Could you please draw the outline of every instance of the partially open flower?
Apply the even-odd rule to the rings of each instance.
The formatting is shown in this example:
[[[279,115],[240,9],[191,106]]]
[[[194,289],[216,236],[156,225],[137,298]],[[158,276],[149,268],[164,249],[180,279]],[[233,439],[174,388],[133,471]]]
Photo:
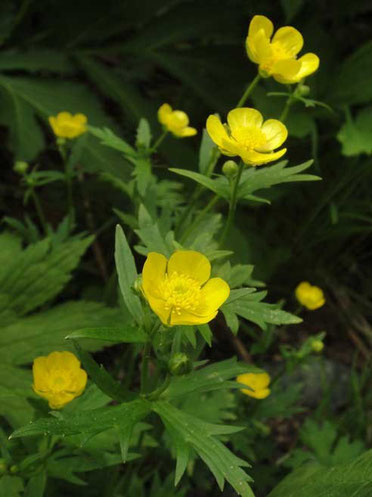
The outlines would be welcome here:
[[[77,137],[86,132],[87,128],[87,117],[83,114],[79,113],[74,115],[68,112],[61,112],[54,116],[49,117],[49,122],[52,128],[55,135],[59,138],[63,138],[72,139]]]
[[[158,113],[158,119],[165,129],[170,132],[177,137],[180,138],[188,137],[196,135],[197,131],[195,128],[187,126],[189,123],[189,119],[186,113],[180,110],[173,110],[171,106],[165,103],[159,108]]]
[[[315,310],[321,307],[325,304],[325,299],[324,294],[321,288],[312,285],[308,282],[305,281],[300,283],[297,287],[295,291],[295,295],[300,304],[301,304],[310,310]]]
[[[206,125],[207,130],[211,138],[218,146],[222,154],[229,156],[240,156],[244,163],[253,166],[264,164],[277,160],[285,154],[286,149],[284,148],[275,152],[274,150],[281,146],[286,139],[288,134],[286,126],[278,120],[274,119],[270,119],[264,122],[261,113],[255,109],[251,108],[236,108],[229,112],[227,117],[228,125],[223,125],[218,117],[214,115],[208,117]]]
[[[245,394],[251,397],[258,399],[263,399],[267,397],[271,392],[269,388],[270,380],[270,376],[266,373],[246,373],[239,375],[236,379],[237,382],[248,386],[250,389],[241,389],[240,391]]]
[[[65,351],[63,352],[51,352],[47,357],[42,356],[35,359],[33,365],[33,377],[34,381],[33,386],[35,393],[49,401],[49,406],[53,409],[60,409],[77,397],[84,391],[87,381],[87,374],[80,366],[80,362],[72,352]]]
[[[201,253],[194,251],[175,251],[168,261],[163,254],[150,252],[144,265],[142,275],[142,287],[144,295],[151,308],[164,324],[169,326],[178,325],[191,325],[208,323],[216,316],[219,308],[229,296],[230,289],[227,283],[221,278],[210,278],[211,268],[209,260]]]
[[[248,56],[252,62],[258,64],[261,76],[266,77],[272,76],[278,83],[289,84],[297,83],[317,70],[319,66],[319,59],[314,53],[307,53],[297,59],[297,55],[301,50],[303,46],[303,38],[300,32],[291,26],[286,26],[278,29],[272,38],[274,29],[273,24],[269,19],[264,16],[258,15],[253,17],[249,27],[248,36],[246,40],[246,47]]]

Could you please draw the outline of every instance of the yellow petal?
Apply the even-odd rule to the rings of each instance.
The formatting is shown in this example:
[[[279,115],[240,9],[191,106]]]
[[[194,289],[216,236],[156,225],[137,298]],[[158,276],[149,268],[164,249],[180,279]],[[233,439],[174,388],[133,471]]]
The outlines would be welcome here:
[[[49,401],[49,404],[50,408],[55,409],[60,409],[72,401],[76,396],[72,393],[62,392],[60,392],[56,394],[51,394],[46,397]]]
[[[194,314],[203,315],[211,314],[219,309],[222,304],[226,301],[230,294],[230,286],[222,279],[217,277],[215,278],[211,278],[202,288],[200,296],[201,296],[201,300],[200,304]]]
[[[252,19],[250,23],[248,32],[248,36],[254,36],[258,31],[263,30],[264,33],[267,38],[270,38],[272,34],[274,29],[273,24],[267,17],[260,15],[255,15]]]
[[[47,369],[48,367],[49,372],[57,369],[60,370],[71,370],[80,368],[80,362],[73,353],[66,351],[60,352],[56,351],[49,354],[46,359]]]
[[[286,153],[287,149],[285,148],[276,152],[270,153],[261,153],[254,151],[252,151],[241,149],[241,153],[239,154],[242,159],[244,163],[249,165],[254,166],[265,164],[279,159]]]
[[[174,110],[171,115],[171,117],[169,121],[169,124],[173,127],[183,128],[187,126],[189,123],[189,119],[187,115],[184,111],[176,110]]]
[[[179,274],[187,275],[200,283],[200,286],[209,279],[211,271],[211,266],[209,260],[200,252],[189,250],[191,251],[177,251],[172,254],[168,262],[167,271],[168,275],[172,275],[175,271]]]
[[[210,137],[218,146],[222,146],[224,140],[228,142],[230,139],[225,128],[222,123],[219,117],[214,115],[210,115],[206,122],[206,128],[208,133]]]
[[[166,304],[164,300],[159,298],[154,297],[151,293],[145,295],[149,304],[154,313],[158,316],[162,323],[166,325],[170,325],[171,324],[170,319],[170,313],[171,309],[165,307]]]
[[[168,104],[166,103],[162,105],[161,106],[158,110],[158,119],[161,124],[166,124],[167,121],[172,112],[172,107]]]
[[[288,134],[287,128],[283,123],[278,120],[274,119],[270,119],[265,121],[261,129],[265,136],[267,140],[265,145],[256,150],[260,152],[267,152],[272,151],[277,148],[281,146],[287,138]]]
[[[165,276],[167,264],[167,260],[165,256],[161,254],[154,252],[150,252],[148,255],[142,270],[142,287],[145,295],[148,300],[150,295],[158,298],[160,297],[159,288],[160,285]]]
[[[57,120],[60,121],[68,121],[72,119],[72,114],[70,112],[64,111],[57,114]]]
[[[307,53],[298,59],[298,61],[301,65],[298,75],[299,79],[300,80],[308,76],[313,73],[318,69],[319,65],[319,57],[316,55],[312,53]]]
[[[279,44],[280,46],[289,57],[293,57],[297,55],[303,46],[303,38],[300,32],[294,28],[290,26],[286,26],[281,28],[276,31],[272,40],[272,43]]]
[[[252,108],[237,108],[229,111],[227,118],[228,124],[231,130],[232,135],[234,135],[234,132],[239,132],[243,128],[257,127],[257,128],[261,127],[263,120],[261,113],[257,110]]]
[[[180,131],[180,132],[176,135],[182,138],[185,137],[189,137],[193,136],[197,134],[197,130],[195,128],[187,126],[181,130]],[[176,134],[175,131],[174,134]]]
[[[170,325],[190,325],[207,324],[216,317],[218,311],[217,310],[212,313],[208,315],[199,316],[183,310],[181,310],[179,314],[174,312],[171,316]]]
[[[259,399],[263,399],[269,396],[271,392],[272,391],[268,388],[264,388],[266,389],[258,390],[257,390],[253,392],[246,390],[247,394],[254,398]]]
[[[33,387],[35,391],[47,391],[49,388],[49,373],[46,360],[46,357],[41,356],[35,359],[33,363],[33,369],[32,367],[33,375]]]
[[[266,36],[263,30],[261,30],[251,38],[247,38],[247,51],[248,55],[252,61],[257,63],[261,65],[268,65],[273,58],[273,52],[272,47],[270,41]]]
[[[74,392],[76,396],[80,395],[84,390],[86,386],[87,382],[87,375],[86,371],[80,368],[73,377],[72,385],[71,388],[71,392]]]
[[[283,84],[292,84],[298,81],[298,75],[301,68],[301,63],[296,59],[282,59],[284,60],[279,60],[273,65],[272,69],[272,73],[275,80]]]
[[[76,115],[75,113],[74,119],[77,124],[83,125],[87,123],[87,119],[86,115],[85,115],[81,113],[77,113]]]

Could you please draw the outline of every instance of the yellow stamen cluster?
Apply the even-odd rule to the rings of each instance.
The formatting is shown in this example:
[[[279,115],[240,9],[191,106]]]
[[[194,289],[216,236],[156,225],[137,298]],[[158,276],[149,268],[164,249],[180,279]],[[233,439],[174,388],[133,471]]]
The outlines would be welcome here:
[[[167,274],[160,286],[160,290],[165,302],[165,308],[173,313],[180,315],[182,310],[191,311],[195,311],[200,302],[200,283],[191,277],[184,274],[180,274],[176,271],[169,276]]]

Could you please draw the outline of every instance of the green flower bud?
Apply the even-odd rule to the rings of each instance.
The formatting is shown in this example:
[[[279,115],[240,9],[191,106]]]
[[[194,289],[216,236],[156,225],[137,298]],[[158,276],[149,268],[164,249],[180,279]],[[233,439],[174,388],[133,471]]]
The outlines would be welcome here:
[[[59,147],[63,147],[66,143],[66,138],[61,137],[57,137],[56,142]]]
[[[222,169],[223,174],[228,178],[234,178],[238,172],[238,166],[235,161],[231,160],[228,160],[223,164]]]
[[[21,175],[24,175],[27,171],[29,167],[29,165],[27,162],[23,161],[16,161],[13,167],[13,170],[17,173]]]
[[[16,465],[12,465],[10,468],[10,473],[15,474],[19,471],[19,467]]]
[[[321,353],[324,348],[324,343],[322,341],[318,340],[314,340],[311,345],[312,349],[315,353]]]
[[[179,375],[183,375],[189,373],[192,369],[192,363],[191,361],[186,354],[182,353],[178,353],[171,357],[171,358],[168,363],[168,367],[170,372],[174,375],[178,376]]]
[[[298,95],[304,97],[309,95],[310,91],[310,87],[306,85],[302,84],[297,87],[296,92]]]
[[[143,295],[142,290],[142,278],[140,274],[135,281],[134,281],[132,289],[133,289],[133,292],[140,296],[142,296]]]

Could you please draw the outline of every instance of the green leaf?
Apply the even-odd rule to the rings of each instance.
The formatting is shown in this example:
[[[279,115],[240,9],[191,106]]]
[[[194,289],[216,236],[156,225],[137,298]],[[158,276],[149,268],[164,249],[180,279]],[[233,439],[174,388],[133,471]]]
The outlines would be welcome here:
[[[22,478],[15,476],[11,476],[5,475],[0,478],[0,495],[7,497],[21,497],[21,492],[23,491],[24,487]]]
[[[89,353],[82,349],[76,341],[74,343],[78,356],[82,363],[85,370],[93,381],[102,392],[118,402],[129,401],[134,395],[124,388],[121,384],[114,380],[110,374],[106,371],[102,365],[99,366]]]
[[[343,105],[359,104],[369,102],[372,98],[372,66],[370,62],[372,58],[372,41],[369,41],[360,47],[349,57],[344,61],[341,67],[331,85],[330,98]]]
[[[307,464],[289,474],[267,497],[298,497],[300,492],[301,497],[339,497],[343,496],[362,497],[370,497],[372,494],[372,450],[369,450],[353,461],[343,464],[337,465],[330,467],[324,467],[317,464]]]
[[[107,327],[85,328],[72,331],[64,338],[69,339],[90,339],[104,341],[115,343],[145,343],[147,340],[147,336],[143,330],[137,326],[126,325],[122,327]]]
[[[214,159],[217,149],[214,143],[209,136],[208,132],[204,128],[203,131],[202,138],[199,153],[199,170],[201,174],[205,175],[208,173],[208,169],[210,165]]]
[[[132,288],[137,278],[137,273],[134,258],[123,231],[121,227],[117,224],[116,231],[115,256],[116,267],[119,280],[119,284],[124,301],[133,318],[139,323],[141,323],[143,319],[143,313],[139,297],[135,295]]]
[[[146,248],[145,253],[151,252],[151,251],[160,253],[168,257],[170,256],[174,249],[174,248],[167,245],[164,235],[160,231],[157,221],[154,221],[146,209],[142,203],[139,208],[138,219],[139,229],[134,230],[144,244]]]
[[[349,110],[346,113],[346,121],[337,135],[338,140],[342,143],[342,154],[346,156],[356,156],[364,153],[370,155],[372,154],[372,107],[368,107],[363,109],[359,112],[354,121]]]
[[[69,60],[68,56],[59,51],[45,50],[31,50],[33,51],[21,52],[10,51],[6,52],[2,52],[0,56],[0,70],[5,71],[24,70],[32,72],[43,71],[62,73],[72,73],[75,69]]]
[[[191,393],[200,392],[198,393],[230,388],[239,388],[239,384],[227,380],[234,379],[240,374],[248,372],[262,372],[258,367],[244,363],[238,363],[235,357],[227,360],[201,368],[186,375],[172,378],[169,386],[162,395],[163,398],[170,399],[181,397]]]
[[[24,497],[43,497],[46,485],[47,478],[46,471],[39,471],[38,473],[30,478],[27,484]]]
[[[138,125],[136,136],[136,147],[139,148],[143,148],[148,149],[150,146],[152,137],[151,132],[150,126],[148,120],[144,118],[141,118]]]
[[[182,176],[187,177],[191,179],[217,194],[217,195],[222,197],[228,199],[230,194],[230,190],[228,180],[223,176],[221,176],[217,179],[212,179],[204,175],[188,170],[184,169],[170,168],[170,171]]]
[[[257,168],[252,167],[248,168],[243,172],[238,194],[239,198],[249,198],[249,195],[259,190],[265,189],[277,184],[301,181],[316,181],[322,179],[318,177],[319,176],[299,174],[311,166],[314,160],[310,160],[297,166],[290,167],[286,167],[288,161],[282,161],[275,165]]]
[[[102,144],[123,153],[125,157],[131,160],[137,155],[136,150],[132,147],[125,141],[121,138],[116,135],[113,131],[108,128],[100,128],[92,126],[88,126],[88,130],[91,134],[99,139]]]
[[[252,480],[241,467],[249,466],[249,464],[236,456],[220,442],[216,436],[233,433],[241,430],[241,428],[232,426],[212,424],[199,419],[196,417],[185,413],[168,403],[161,401],[153,402],[152,408],[161,418],[174,443],[176,450],[177,458],[176,481],[179,481],[186,467],[189,456],[188,449],[193,449],[205,463],[214,475],[219,486],[222,492],[225,480],[229,482],[239,496],[246,497],[255,497],[248,483]]]

